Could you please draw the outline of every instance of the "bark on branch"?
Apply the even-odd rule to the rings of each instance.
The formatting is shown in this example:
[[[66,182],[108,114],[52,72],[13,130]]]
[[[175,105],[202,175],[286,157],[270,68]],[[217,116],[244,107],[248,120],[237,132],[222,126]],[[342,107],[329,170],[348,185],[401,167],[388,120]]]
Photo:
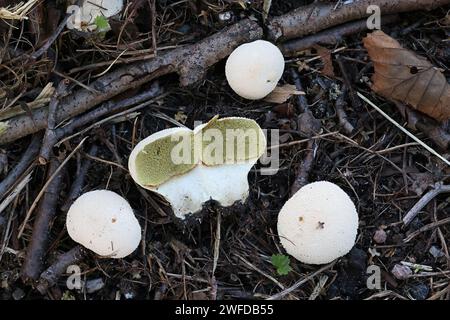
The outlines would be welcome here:
[[[268,25],[268,36],[270,40],[274,41],[290,39],[316,33],[322,30],[347,22],[364,18],[370,16],[372,12],[367,13],[367,9],[369,5],[375,5],[379,7],[382,15],[421,10],[431,10],[445,5],[450,4],[450,0],[399,0],[395,1],[389,0],[361,0],[343,4],[335,9],[335,3],[321,3],[315,2],[309,5],[298,8],[284,15],[273,18]]]
[[[240,44],[256,40],[262,37],[263,31],[257,23],[249,19],[245,19],[192,45],[178,48],[150,60],[124,66],[96,80],[90,86],[96,93],[86,89],[82,89],[62,99],[56,117],[58,122],[68,119],[85,112],[104,101],[108,100],[121,93],[130,89],[135,88],[157,77],[174,72],[178,73],[180,77],[180,86],[192,85],[202,79],[210,67],[230,54]],[[45,128],[48,116],[47,108],[37,110],[33,114],[33,119],[27,115],[20,116],[6,121],[6,128],[0,135],[0,146],[41,130]]]

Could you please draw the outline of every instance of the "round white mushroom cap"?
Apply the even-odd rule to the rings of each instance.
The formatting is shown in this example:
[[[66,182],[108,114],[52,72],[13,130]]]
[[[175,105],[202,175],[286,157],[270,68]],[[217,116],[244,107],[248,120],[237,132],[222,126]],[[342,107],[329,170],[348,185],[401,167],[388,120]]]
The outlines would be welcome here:
[[[328,263],[348,253],[355,243],[358,225],[358,215],[355,207],[351,199],[338,185],[325,181],[310,183],[303,187],[288,200],[280,211],[278,218],[278,233],[282,244],[288,253],[301,262],[309,264],[323,264]]]
[[[141,238],[141,228],[129,203],[121,196],[111,191],[105,190],[97,190],[83,194],[73,203],[68,212],[67,217],[66,224],[69,235],[74,241],[93,251],[99,255],[114,258],[122,258],[132,253],[139,245]]]
[[[244,98],[252,100],[262,99],[274,90],[283,74],[285,64],[283,55],[279,49],[270,42],[262,40],[252,42],[241,45],[234,50],[228,58],[226,63],[225,70],[227,80],[231,88],[239,95]]]

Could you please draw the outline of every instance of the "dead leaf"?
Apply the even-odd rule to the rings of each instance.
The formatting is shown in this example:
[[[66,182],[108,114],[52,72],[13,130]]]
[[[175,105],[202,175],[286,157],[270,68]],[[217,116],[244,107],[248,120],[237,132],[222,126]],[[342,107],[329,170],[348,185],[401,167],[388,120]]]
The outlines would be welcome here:
[[[287,84],[285,85],[276,87],[269,95],[264,98],[264,101],[272,103],[276,103],[279,104],[283,103],[288,100],[291,96],[296,95],[304,95],[305,93],[296,89],[295,85]]]
[[[324,65],[322,70],[322,74],[329,77],[333,77],[335,76],[332,61],[332,57],[331,55],[332,51],[326,48],[319,45],[316,45],[312,47],[317,50],[317,54],[320,56],[322,61]]]
[[[375,31],[363,39],[364,45],[368,51],[370,57],[374,64],[375,73],[372,79],[373,83],[372,90],[390,100],[405,103],[439,121],[447,121],[450,117],[450,86],[447,82],[445,77],[438,68],[434,67],[428,60],[420,56],[409,50],[402,48],[399,42],[387,35],[381,31]]]

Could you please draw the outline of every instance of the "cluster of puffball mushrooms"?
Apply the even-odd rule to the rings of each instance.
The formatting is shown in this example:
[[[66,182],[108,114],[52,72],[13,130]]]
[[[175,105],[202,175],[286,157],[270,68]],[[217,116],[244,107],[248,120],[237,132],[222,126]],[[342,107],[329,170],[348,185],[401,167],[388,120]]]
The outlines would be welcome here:
[[[259,125],[251,119],[233,117],[219,119],[215,117],[210,121],[191,130],[186,128],[171,128],[154,133],[137,144],[130,155],[128,165],[131,176],[138,185],[162,196],[171,206],[175,216],[183,220],[188,216],[200,211],[206,202],[213,200],[225,208],[237,202],[243,202],[247,199],[249,192],[247,177],[249,171],[266,150],[266,140]],[[305,185],[287,201],[279,213],[277,227],[280,240],[287,253],[303,263],[314,264],[323,264],[328,263],[348,253],[355,243],[358,225],[358,214],[350,197],[338,186],[329,182],[321,181]],[[72,239],[101,256],[115,258],[122,258],[132,253],[138,246],[141,240],[141,228],[130,205],[124,198],[113,192],[105,190],[96,190],[81,195],[72,205],[67,215],[67,230]],[[225,73],[230,87],[241,97],[254,100],[263,98],[274,90],[284,71],[284,59],[278,48],[270,42],[260,40],[244,44],[235,49],[226,62]],[[222,134],[227,129],[253,130],[257,134],[251,150],[233,158],[221,155],[219,160],[208,157],[206,151],[211,146],[201,139],[200,147],[195,143],[190,145],[188,155],[195,155],[188,163],[174,163],[171,158],[179,140],[195,141],[199,136],[212,129]]]

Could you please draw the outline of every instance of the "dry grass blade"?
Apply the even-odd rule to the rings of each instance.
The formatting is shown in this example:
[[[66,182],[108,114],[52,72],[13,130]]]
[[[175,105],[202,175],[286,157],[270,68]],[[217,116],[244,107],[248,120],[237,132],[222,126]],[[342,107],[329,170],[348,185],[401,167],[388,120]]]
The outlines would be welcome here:
[[[26,16],[28,13],[32,8],[39,0],[29,0],[29,1],[25,3],[21,2],[18,4],[12,7],[0,8],[0,19],[11,20],[21,20],[28,19]]]
[[[358,92],[357,95],[376,110],[403,132],[407,135],[412,139],[418,143],[428,151],[437,157],[441,160],[446,164],[450,166],[450,161],[445,158],[436,151],[426,144],[421,140],[411,133],[398,123],[372,102],[367,98],[365,96]]]

